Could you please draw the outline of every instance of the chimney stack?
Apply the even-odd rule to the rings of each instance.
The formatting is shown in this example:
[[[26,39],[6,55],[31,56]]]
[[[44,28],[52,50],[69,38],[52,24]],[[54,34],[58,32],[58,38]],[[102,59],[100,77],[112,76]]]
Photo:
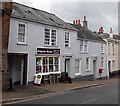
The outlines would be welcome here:
[[[110,28],[110,33],[112,33],[112,28]]]
[[[113,37],[113,33],[112,28],[110,28],[110,33],[109,35],[112,39]]]
[[[80,24],[80,20],[73,20],[73,24]]]
[[[83,24],[84,25],[82,26],[87,28],[87,23],[86,16],[84,16]]]
[[[99,30],[98,34],[99,32],[99,34],[104,32],[103,27],[100,27]]]

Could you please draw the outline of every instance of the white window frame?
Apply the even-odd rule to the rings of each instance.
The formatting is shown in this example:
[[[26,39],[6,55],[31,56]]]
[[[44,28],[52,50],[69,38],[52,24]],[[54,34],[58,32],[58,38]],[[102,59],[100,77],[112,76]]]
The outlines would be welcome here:
[[[44,30],[44,45],[47,46],[55,46],[53,47],[57,46],[57,30],[55,29],[45,28]],[[50,44],[47,44],[45,43],[46,41],[45,35],[46,37],[45,32],[46,29],[50,30],[49,33],[50,33],[49,35],[49,39],[48,43]],[[52,32],[53,30],[56,31],[55,40],[55,41],[56,42],[52,42]],[[56,44],[54,45],[52,45],[52,43]]]
[[[101,47],[101,53],[104,53],[104,44],[102,42]]]
[[[90,71],[90,58],[89,58],[90,57],[86,58],[86,71]],[[88,58],[88,63],[87,64],[87,60]]]
[[[101,57],[101,68],[104,68],[104,57]]]
[[[113,55],[115,55],[115,44],[113,43],[112,45]]]
[[[108,43],[108,55],[110,55],[110,43]]]
[[[84,41],[84,52],[88,52],[88,41]],[[86,47],[86,51],[85,49]]]
[[[83,49],[84,45],[84,41],[82,40],[80,40],[80,52],[83,52],[84,51],[84,47]]]
[[[56,56],[45,56],[47,57],[43,56],[37,56],[36,59],[39,58],[41,58],[41,66],[40,64],[41,68],[41,72],[39,73],[55,73],[56,71],[56,73],[59,72],[60,72],[60,58]],[[47,72],[43,72],[43,66],[48,66],[47,67],[48,72],[47,70]],[[47,64],[45,64],[43,65],[43,58],[47,58]],[[53,64],[49,64],[49,58],[52,58],[53,60]],[[50,71],[49,68],[50,70],[49,66],[52,65],[53,65],[53,71]],[[58,60],[58,62],[59,63],[55,64],[55,58],[59,59]],[[58,66],[58,71],[55,70],[55,65]],[[37,62],[36,65],[37,67]],[[37,74],[37,71],[36,72]]]
[[[18,22],[17,27],[18,25],[17,31],[18,29],[17,34],[17,43],[20,44],[26,44],[27,31],[27,24],[22,22]],[[25,25],[25,33],[24,38],[24,42],[20,42],[19,39],[19,24],[24,25]]]
[[[76,75],[81,75],[81,65],[82,67],[81,63],[81,59],[76,59],[75,62],[75,75],[78,76]],[[80,63],[77,64],[80,65],[76,67],[76,61]],[[78,71],[80,72],[76,73],[76,69],[80,70]]]
[[[65,45],[63,46],[67,47],[70,47],[70,33],[66,31],[65,34],[64,39],[65,43],[64,41]],[[68,43],[65,42],[67,41]],[[66,35],[66,33],[67,33],[67,34]],[[67,38],[68,38],[69,39],[67,39]],[[66,46],[67,45],[69,46]]]
[[[86,41],[83,40],[80,40],[80,52],[88,52],[88,41],[84,40]],[[86,48],[86,49],[85,50],[85,48]]]
[[[50,42],[51,46],[57,46],[57,30],[54,29],[51,29],[51,35],[50,39],[51,37]],[[54,40],[56,41],[54,42],[52,42],[53,38],[52,40],[52,31],[54,30],[56,32],[55,35],[56,33],[55,38]],[[53,43],[56,45],[52,45],[52,43]]]
[[[114,71],[115,65],[115,60],[112,60],[112,68]]]

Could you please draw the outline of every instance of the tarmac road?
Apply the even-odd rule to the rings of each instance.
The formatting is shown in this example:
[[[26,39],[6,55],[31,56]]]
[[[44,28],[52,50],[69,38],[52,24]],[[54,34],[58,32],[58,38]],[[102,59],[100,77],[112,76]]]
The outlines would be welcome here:
[[[118,95],[120,92],[119,90],[118,92],[118,83],[112,83],[114,84],[110,84],[98,86],[92,87],[81,89],[71,91],[64,94],[54,96],[43,98],[31,100],[18,102],[17,104],[118,104]]]

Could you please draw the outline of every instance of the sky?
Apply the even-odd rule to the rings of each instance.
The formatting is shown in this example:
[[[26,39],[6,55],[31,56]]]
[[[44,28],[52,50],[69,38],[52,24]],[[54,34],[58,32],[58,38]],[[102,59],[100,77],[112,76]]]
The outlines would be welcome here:
[[[98,32],[98,29],[103,26],[105,34],[106,33],[109,33],[109,29],[112,28],[113,28],[113,32],[114,34],[118,34],[118,1],[120,0],[89,0],[89,3],[88,0],[14,0],[12,1],[27,5],[31,7],[32,7],[45,11],[49,12],[54,14],[65,21],[71,23],[74,21],[72,20],[80,20],[81,22],[81,26],[83,23],[83,17],[86,16],[88,24],[88,27],[90,30]]]

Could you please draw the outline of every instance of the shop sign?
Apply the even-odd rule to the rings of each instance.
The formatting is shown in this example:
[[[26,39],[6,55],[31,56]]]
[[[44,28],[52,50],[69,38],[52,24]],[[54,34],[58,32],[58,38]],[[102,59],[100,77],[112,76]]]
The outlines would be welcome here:
[[[42,75],[38,74],[35,75],[34,83],[37,84],[41,84]]]
[[[42,48],[37,48],[37,54],[60,54],[60,49],[54,49]]]

